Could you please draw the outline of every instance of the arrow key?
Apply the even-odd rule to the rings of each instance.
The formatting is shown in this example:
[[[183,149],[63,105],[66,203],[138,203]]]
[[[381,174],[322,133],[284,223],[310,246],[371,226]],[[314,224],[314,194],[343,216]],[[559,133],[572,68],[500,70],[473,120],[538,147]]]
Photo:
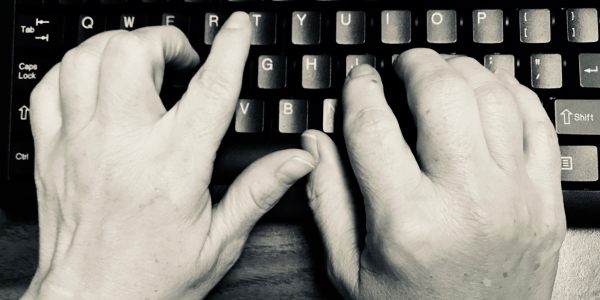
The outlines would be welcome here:
[[[600,88],[600,53],[583,53],[579,55],[579,61],[580,83],[581,87],[588,88]]]

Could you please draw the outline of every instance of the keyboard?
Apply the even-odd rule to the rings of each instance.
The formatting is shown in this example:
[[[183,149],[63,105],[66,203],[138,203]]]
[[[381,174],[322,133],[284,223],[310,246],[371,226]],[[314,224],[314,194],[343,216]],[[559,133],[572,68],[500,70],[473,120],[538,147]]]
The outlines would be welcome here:
[[[5,50],[9,55],[10,80],[3,89],[5,101],[2,113],[7,119],[3,132],[5,159],[1,166],[10,197],[2,199],[2,208],[13,218],[35,217],[35,191],[32,179],[34,152],[29,122],[29,93],[50,67],[59,61],[66,51],[98,32],[116,29],[132,30],[149,25],[177,26],[187,35],[202,59],[206,58],[215,34],[231,12],[241,10],[250,13],[253,33],[251,51],[244,75],[244,82],[235,118],[219,152],[212,184],[214,194],[222,193],[237,174],[251,162],[272,151],[299,146],[299,135],[309,127],[330,133],[344,152],[339,111],[341,90],[346,74],[357,64],[369,64],[381,71],[389,104],[399,118],[409,144],[415,145],[416,135],[402,86],[391,68],[395,55],[413,47],[428,47],[447,54],[462,54],[474,57],[491,70],[503,69],[537,92],[556,128],[561,146],[562,181],[569,226],[593,226],[600,215],[600,194],[598,154],[600,143],[600,77],[599,4],[597,0],[529,2],[489,1],[475,5],[435,1],[229,0],[10,0],[8,10],[12,24]],[[272,218],[288,220],[307,217],[304,190],[299,182],[271,214]],[[166,108],[172,107],[182,94],[193,72],[177,72],[167,69],[161,95]]]

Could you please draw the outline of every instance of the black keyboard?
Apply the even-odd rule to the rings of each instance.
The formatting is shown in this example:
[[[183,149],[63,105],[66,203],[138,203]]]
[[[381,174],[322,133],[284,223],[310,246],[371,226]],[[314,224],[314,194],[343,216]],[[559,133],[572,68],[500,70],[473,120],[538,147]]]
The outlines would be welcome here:
[[[10,51],[10,85],[2,90],[5,100],[2,114],[8,117],[2,137],[6,142],[2,173],[11,196],[2,198],[2,207],[14,218],[35,216],[35,191],[32,180],[34,152],[29,122],[29,93],[50,67],[59,61],[65,52],[96,33],[114,29],[130,30],[151,25],[176,26],[186,33],[202,59],[206,58],[215,34],[231,12],[241,10],[249,12],[253,28],[252,46],[236,116],[220,151],[213,180],[213,191],[218,194],[244,167],[257,158],[275,150],[298,146],[300,134],[309,127],[330,133],[342,146],[339,117],[336,112],[344,79],[348,71],[357,64],[370,64],[381,72],[390,104],[400,120],[409,143],[414,144],[416,137],[402,87],[391,68],[393,56],[413,47],[431,47],[442,53],[470,55],[492,70],[502,69],[512,74],[538,93],[559,134],[563,184],[569,224],[591,224],[600,217],[600,194],[598,154],[600,143],[600,76],[599,5],[598,1],[489,1],[475,5],[450,1],[404,1],[228,0],[9,0],[9,19],[12,23],[5,51]],[[169,109],[181,96],[193,72],[177,73],[167,70],[162,95],[165,106]],[[271,216],[292,220],[306,211],[304,201],[284,200]],[[285,198],[303,198],[304,188],[296,187]]]

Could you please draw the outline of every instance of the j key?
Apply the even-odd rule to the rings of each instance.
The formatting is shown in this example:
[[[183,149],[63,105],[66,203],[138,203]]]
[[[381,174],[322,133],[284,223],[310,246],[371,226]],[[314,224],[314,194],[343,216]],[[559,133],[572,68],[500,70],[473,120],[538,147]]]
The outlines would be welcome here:
[[[456,11],[452,10],[429,10],[427,13],[427,40],[429,43],[438,44],[455,43],[457,40],[457,18]]]
[[[205,14],[204,31],[204,43],[207,45],[212,45],[214,39],[219,30],[226,18],[226,15],[223,13],[214,13],[210,12]]]
[[[549,43],[551,40],[551,15],[549,9],[523,9],[519,11],[520,39],[522,43]]]
[[[344,45],[349,45],[364,44],[366,40],[366,16],[365,12],[359,11],[341,11],[337,12],[336,21],[336,43]]]
[[[557,133],[569,135],[600,135],[600,99],[596,100],[571,100],[573,99],[563,100],[555,100],[555,120]]]
[[[106,25],[106,21],[105,17],[96,15],[79,15],[78,32],[78,43],[81,43],[90,37],[94,35],[104,31]]]
[[[306,89],[326,89],[331,87],[332,78],[331,77],[331,57],[327,55],[304,55],[302,61],[302,87]]]
[[[501,70],[515,77],[515,59],[513,55],[492,54],[494,55],[486,55],[484,59],[484,66],[490,70],[490,71],[495,72]]]
[[[161,25],[171,26],[175,26],[185,33],[189,32],[188,31],[188,17],[182,14],[164,13],[161,18]]]
[[[281,89],[286,87],[287,81],[287,61],[285,56],[277,55],[263,55],[258,58],[258,87],[262,89]]]
[[[586,8],[584,9],[568,9],[567,12],[568,41],[576,43],[591,43],[599,41],[598,16],[597,8]]]
[[[147,17],[146,15],[138,14],[122,14],[119,19],[119,23],[120,29],[130,30],[134,30],[142,27],[147,25]]]
[[[9,179],[25,179],[29,178],[32,179],[34,162],[34,150],[32,141],[19,140],[17,141],[11,141],[10,149],[9,170]]]
[[[27,16],[21,16],[17,17],[15,28],[15,39],[17,47],[50,48],[62,46],[63,32],[63,16],[37,16],[29,15]]]
[[[49,60],[45,58],[41,58],[21,56],[16,56],[14,63],[13,81],[15,89],[28,94],[42,78],[51,67],[53,63]]]
[[[326,133],[334,133],[335,131],[335,124],[337,104],[338,103],[337,99],[325,99],[323,103],[323,119],[322,130]]]
[[[235,119],[235,131],[239,133],[260,133],[264,131],[264,100],[240,99],[236,112]]]
[[[320,44],[321,40],[321,12],[301,11],[297,11],[292,13],[292,43],[298,45],[311,45]]]
[[[382,42],[386,44],[403,44],[410,43],[412,38],[411,25],[412,23],[410,11],[390,10],[386,10],[381,13],[381,32]]]
[[[473,10],[473,40],[475,43],[492,44],[502,43],[504,38],[504,22],[503,11],[494,9],[495,10]]]
[[[346,75],[348,75],[353,68],[359,65],[363,64],[367,64],[373,67],[376,67],[376,60],[375,56],[371,55],[348,55],[346,58]]]
[[[562,59],[560,54],[536,54],[531,56],[531,85],[533,88],[544,89],[554,89],[561,88],[563,84],[562,71]]]
[[[599,177],[598,170],[598,151],[596,146],[560,146],[561,156],[561,173],[562,181],[569,182],[593,182],[598,181]]]
[[[302,100],[282,99],[279,103],[279,122],[278,127],[280,133],[301,133],[307,129],[308,119],[308,101]]]
[[[600,88],[600,53],[584,53],[579,55],[579,61],[580,83],[581,87],[590,88]]]
[[[250,18],[252,25],[252,34],[251,45],[271,45],[275,44],[276,40],[276,30],[277,26],[276,19],[276,15],[271,12],[250,12]]]

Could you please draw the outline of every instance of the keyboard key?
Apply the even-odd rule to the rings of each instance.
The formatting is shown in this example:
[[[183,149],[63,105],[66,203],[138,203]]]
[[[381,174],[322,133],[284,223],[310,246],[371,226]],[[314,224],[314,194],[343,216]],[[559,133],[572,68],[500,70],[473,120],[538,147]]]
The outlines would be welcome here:
[[[579,55],[579,63],[580,83],[581,87],[590,88],[600,88],[600,53],[584,53]]]
[[[375,56],[371,55],[348,55],[346,58],[346,76],[348,75],[353,68],[359,65],[363,64],[367,64],[373,67],[376,67],[376,60]]]
[[[452,10],[429,10],[427,13],[427,42],[435,44],[440,44],[455,43],[457,40],[457,18],[456,11]]]
[[[495,72],[501,69],[505,72],[515,77],[515,59],[513,55],[492,54],[494,55],[486,55],[484,59],[484,66],[491,71]]]
[[[105,18],[97,15],[79,15],[78,32],[78,43],[81,43],[90,37],[104,31],[105,30],[106,22]]]
[[[204,43],[207,45],[212,45],[214,39],[220,28],[220,27],[225,20],[227,16],[223,13],[214,13],[210,12],[205,14],[204,31]]]
[[[555,100],[555,120],[557,133],[568,135],[600,135],[600,100],[571,100],[573,99],[563,100]]]
[[[142,27],[147,25],[147,16],[144,14],[124,14],[119,17],[120,22],[119,25],[121,30],[122,29],[129,30],[134,30]]]
[[[15,28],[15,38],[17,47],[46,48],[54,48],[62,45],[63,33],[63,26],[64,18],[61,16],[28,15],[17,17]]]
[[[549,43],[551,40],[551,15],[549,9],[523,9],[519,11],[520,39],[522,43]]]
[[[561,156],[561,180],[567,182],[593,182],[598,181],[599,177],[598,172],[598,154],[597,147],[593,146],[560,146]]]
[[[473,40],[475,43],[492,44],[502,43],[504,38],[504,19],[502,10],[495,9],[493,10],[473,10]]]
[[[30,114],[29,97],[24,95],[15,95],[12,100],[11,111],[11,130],[12,134],[31,135],[30,118]]]
[[[251,45],[271,45],[275,44],[276,40],[276,30],[277,26],[275,13],[269,12],[250,12],[250,18],[252,25],[252,32]]]
[[[175,26],[181,30],[182,32],[187,33],[188,31],[188,21],[189,23],[188,17],[182,14],[164,13],[161,18],[161,25],[168,26]]]
[[[328,133],[334,133],[335,131],[335,124],[337,104],[337,99],[325,99],[323,103],[323,121],[322,128],[323,132]]]
[[[306,89],[323,89],[330,88],[332,80],[331,75],[331,57],[327,55],[304,55],[302,63],[302,87]]]
[[[308,120],[308,101],[303,100],[282,99],[279,103],[279,132],[291,134],[292,133],[300,133],[304,132],[307,128]]]
[[[562,59],[560,54],[536,54],[531,56],[531,85],[533,88],[544,89],[554,89],[561,88],[563,84],[562,71]]]
[[[568,41],[576,43],[589,43],[598,42],[599,38],[598,20],[598,13],[596,8],[586,8],[584,9],[568,9],[567,13]]]
[[[34,161],[34,149],[32,140],[19,140],[15,141],[13,140],[10,145],[9,172],[9,179],[33,179]]]
[[[264,101],[260,100],[246,99],[240,99],[238,105],[236,112],[235,119],[235,131],[239,133],[262,133],[264,130]]]
[[[366,16],[365,12],[359,11],[341,11],[337,12],[336,23],[336,43],[344,45],[349,45],[364,44],[366,40]]]
[[[321,12],[301,11],[297,11],[292,13],[292,43],[296,45],[315,45],[321,43]]]
[[[412,23],[410,11],[393,10],[386,10],[381,13],[381,32],[382,42],[386,44],[405,44],[410,43],[412,38],[411,25]]]
[[[47,58],[32,57],[24,56],[16,56],[14,63],[14,70],[13,74],[14,78],[13,83],[16,90],[29,93],[42,78],[49,69],[51,68],[52,64],[51,60]]]
[[[262,89],[281,89],[286,87],[287,81],[287,61],[285,56],[279,55],[263,55],[258,58],[258,87]]]

